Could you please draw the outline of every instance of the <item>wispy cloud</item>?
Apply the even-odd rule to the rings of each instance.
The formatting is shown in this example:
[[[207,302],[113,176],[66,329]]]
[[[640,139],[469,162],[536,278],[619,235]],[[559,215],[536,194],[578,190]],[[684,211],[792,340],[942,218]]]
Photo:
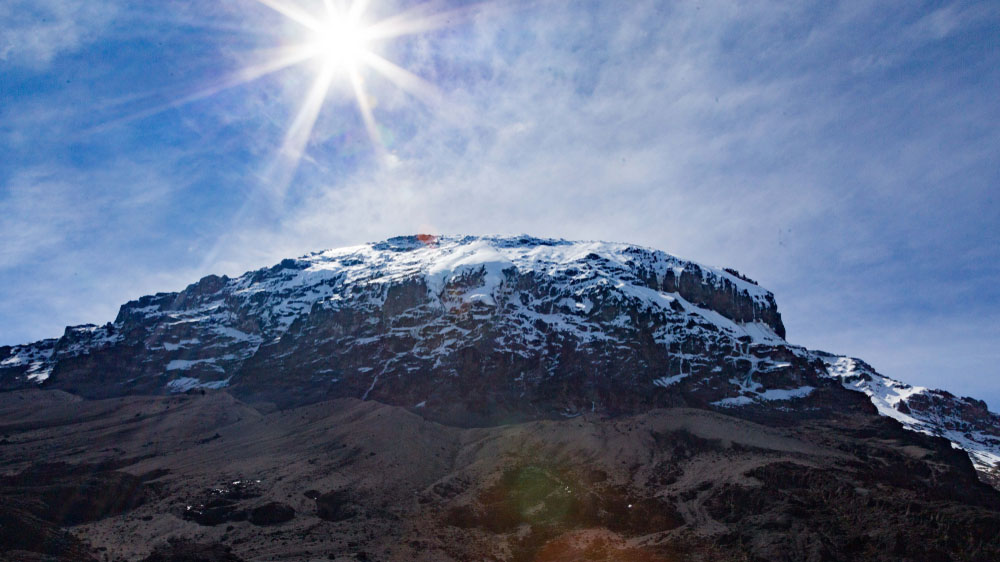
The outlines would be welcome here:
[[[0,236],[5,242],[0,254],[0,271],[22,265],[27,261],[36,261],[55,252],[64,253],[147,226],[152,207],[161,204],[169,189],[148,165],[128,163],[118,165],[115,169],[90,172],[72,168],[32,169],[22,171],[7,183],[0,204]]]
[[[0,60],[43,70],[55,57],[65,53],[72,53],[84,45],[97,39],[118,11],[117,3],[112,1],[64,0],[9,0],[0,5]]]
[[[178,288],[190,281],[194,269],[163,270],[159,255],[184,251],[184,239],[171,240],[174,219],[170,196],[185,187],[178,177],[162,175],[156,164],[145,161],[121,160],[105,169],[89,170],[64,165],[23,170],[6,183],[0,197],[0,284],[4,289],[0,293],[0,341],[16,342],[59,335],[63,325],[110,321],[124,300],[140,296],[156,285]]]

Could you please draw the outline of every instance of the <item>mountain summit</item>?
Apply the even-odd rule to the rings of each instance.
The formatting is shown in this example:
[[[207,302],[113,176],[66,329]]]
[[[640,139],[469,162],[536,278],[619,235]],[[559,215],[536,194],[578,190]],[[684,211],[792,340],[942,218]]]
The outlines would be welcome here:
[[[209,276],[176,293],[157,293],[123,305],[114,323],[68,327],[62,337],[0,349],[0,388],[8,390],[39,386],[94,398],[223,388],[247,403],[288,408],[335,398],[357,398],[410,408],[427,418],[468,426],[571,417],[586,413],[624,415],[665,406],[684,406],[732,412],[753,418],[799,417],[826,411],[876,410],[914,430],[943,437],[968,452],[977,469],[988,474],[1000,461],[1000,419],[980,401],[908,385],[880,375],[862,361],[789,344],[773,294],[734,270],[710,268],[658,251],[627,244],[514,237],[453,237],[418,235],[310,254],[234,278]]]

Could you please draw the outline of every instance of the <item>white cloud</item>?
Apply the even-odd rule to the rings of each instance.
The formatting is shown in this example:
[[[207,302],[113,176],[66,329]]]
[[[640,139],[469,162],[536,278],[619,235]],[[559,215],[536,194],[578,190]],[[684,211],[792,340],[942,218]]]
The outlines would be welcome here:
[[[45,68],[53,59],[61,54],[73,52],[96,39],[118,10],[116,3],[108,0],[8,0],[0,4],[0,60],[39,69]]]

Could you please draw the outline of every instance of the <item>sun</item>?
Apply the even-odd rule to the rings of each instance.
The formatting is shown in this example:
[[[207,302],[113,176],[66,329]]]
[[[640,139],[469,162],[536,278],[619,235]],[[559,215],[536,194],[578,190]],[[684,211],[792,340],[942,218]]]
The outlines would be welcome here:
[[[315,69],[312,84],[306,91],[287,129],[272,170],[266,174],[276,186],[275,192],[283,192],[292,179],[312,136],[315,124],[335,84],[348,86],[378,162],[391,165],[398,161],[388,153],[373,112],[377,99],[374,92],[367,88],[367,76],[376,74],[434,110],[444,118],[454,120],[459,111],[455,105],[444,103],[444,97],[433,84],[385,58],[381,53],[388,42],[399,37],[423,33],[472,19],[494,6],[494,0],[487,0],[440,11],[441,1],[431,0],[413,5],[403,11],[374,21],[369,18],[371,4],[378,4],[377,0],[243,0],[248,3],[265,6],[301,28],[296,40],[277,45],[255,63],[241,68],[229,75],[223,76],[207,86],[162,104],[137,112],[117,121],[140,119],[215,95],[277,73],[294,66],[305,66]]]
[[[311,56],[318,58],[328,67],[337,68],[355,68],[363,61],[365,57],[370,55],[372,43],[370,30],[362,21],[351,18],[346,14],[332,13],[321,23],[319,29],[312,31],[312,37],[305,47]]]
[[[136,113],[123,119],[140,119],[215,95],[225,90],[241,86],[301,64],[314,70],[312,85],[303,92],[303,97],[287,129],[273,166],[265,175],[276,193],[283,193],[290,183],[313,135],[313,129],[334,85],[338,83],[348,87],[378,162],[390,166],[399,161],[388,153],[373,111],[377,101],[375,93],[367,88],[367,76],[376,74],[433,109],[446,118],[454,119],[455,107],[444,103],[444,98],[433,84],[385,58],[382,54],[387,43],[399,37],[423,33],[469,20],[492,4],[494,0],[488,0],[452,9],[440,10],[441,2],[434,0],[416,4],[401,12],[376,20],[369,19],[370,4],[377,4],[377,0],[243,0],[267,8],[301,27],[296,39],[267,51],[268,55],[203,88],[168,102]]]
[[[279,183],[288,183],[303,156],[320,113],[335,82],[340,81],[349,87],[365,130],[379,161],[388,164],[395,160],[386,151],[373,112],[375,96],[366,87],[366,74],[376,73],[412,96],[432,106],[440,106],[442,97],[434,85],[383,57],[379,52],[386,42],[402,36],[422,33],[449,25],[474,13],[467,7],[441,11],[434,10],[441,4],[431,1],[419,4],[404,11],[370,23],[367,18],[369,5],[377,0],[316,0],[311,5],[320,9],[309,10],[296,0],[251,0],[271,9],[302,28],[303,42],[281,46],[276,56],[258,65],[246,68],[220,86],[188,97],[183,102],[211,95],[223,89],[246,83],[295,65],[311,62],[316,70],[312,85],[307,91],[285,135],[285,139],[279,151]]]

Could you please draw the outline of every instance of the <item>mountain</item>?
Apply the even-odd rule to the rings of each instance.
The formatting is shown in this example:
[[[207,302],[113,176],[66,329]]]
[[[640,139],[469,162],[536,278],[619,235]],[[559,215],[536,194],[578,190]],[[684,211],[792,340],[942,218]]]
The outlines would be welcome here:
[[[224,388],[246,402],[287,407],[349,396],[417,409],[431,420],[470,425],[577,416],[585,412],[624,415],[666,405],[737,411],[758,416],[865,407],[847,389],[865,393],[879,413],[912,430],[944,437],[969,454],[977,469],[988,475],[1000,463],[1000,418],[981,401],[908,385],[882,376],[861,360],[810,350],[788,343],[773,294],[734,270],[707,267],[658,251],[626,244],[513,237],[442,237],[419,235],[310,254],[233,278],[209,276],[177,293],[159,293],[124,304],[113,324],[69,327],[61,338],[0,349],[0,389],[35,387],[65,390],[89,398]]]
[[[913,386],[882,376],[863,361],[789,344],[773,294],[734,270],[711,268],[635,245],[512,237],[436,237],[423,235],[312,254],[234,278],[209,276],[177,293],[161,293],[124,304],[112,323],[71,327],[59,338],[0,349],[0,561],[244,561],[255,560],[575,562],[920,561],[1000,559],[1000,485],[1000,420],[980,401]]]

